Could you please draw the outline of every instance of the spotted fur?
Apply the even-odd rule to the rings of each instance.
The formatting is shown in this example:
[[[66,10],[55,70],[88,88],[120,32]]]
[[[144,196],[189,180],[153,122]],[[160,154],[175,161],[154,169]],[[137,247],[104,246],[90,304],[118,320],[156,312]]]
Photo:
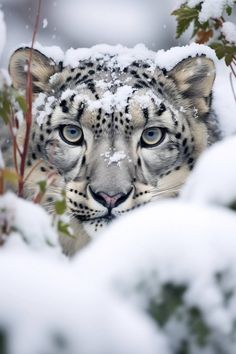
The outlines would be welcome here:
[[[65,253],[73,254],[92,237],[113,219],[158,198],[176,195],[203,150],[210,144],[219,138],[216,118],[211,109],[212,87],[215,76],[214,64],[211,60],[203,56],[185,59],[168,72],[157,67],[153,70],[150,64],[141,60],[136,61],[121,70],[118,65],[109,65],[115,62],[115,56],[106,54],[106,60],[97,59],[81,60],[76,68],[55,64],[52,60],[34,49],[32,57],[32,71],[34,96],[36,100],[44,93],[44,104],[36,106],[27,162],[27,170],[34,169],[26,184],[26,195],[30,196],[35,193],[36,183],[46,177],[52,180],[44,199],[44,204],[49,211],[53,211],[53,204],[63,187],[66,191],[67,209],[77,239],[61,238]],[[11,57],[9,69],[15,87],[19,89],[26,88],[26,74],[23,69],[29,57],[29,48],[20,48]],[[70,124],[80,127],[84,136],[79,145],[71,145],[64,141],[60,132],[63,127]],[[146,146],[141,139],[144,130],[149,127],[158,127],[165,137],[157,146]],[[122,94],[126,94],[122,102],[116,101]],[[110,105],[106,107],[106,97],[110,97]],[[43,111],[44,119],[39,119]]]

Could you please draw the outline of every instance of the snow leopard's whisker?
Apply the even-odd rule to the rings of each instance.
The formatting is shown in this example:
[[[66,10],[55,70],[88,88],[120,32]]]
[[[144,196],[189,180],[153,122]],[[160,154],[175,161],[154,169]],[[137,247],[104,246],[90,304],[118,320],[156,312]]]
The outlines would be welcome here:
[[[152,195],[152,199],[153,198],[157,196],[162,195],[166,193],[173,192],[179,192],[180,188],[184,184],[180,184],[178,185],[173,185],[175,186],[168,187],[161,189],[156,188],[151,191]]]

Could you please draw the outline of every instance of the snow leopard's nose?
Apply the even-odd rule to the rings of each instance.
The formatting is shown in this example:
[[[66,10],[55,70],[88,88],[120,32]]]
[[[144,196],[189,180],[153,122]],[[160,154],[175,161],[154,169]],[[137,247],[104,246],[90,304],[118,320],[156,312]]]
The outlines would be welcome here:
[[[90,186],[90,191],[93,197],[96,201],[109,209],[115,208],[116,207],[125,201],[129,196],[132,190],[132,187],[131,190],[127,193],[118,193],[114,195],[110,195],[102,191],[98,192],[95,193]]]

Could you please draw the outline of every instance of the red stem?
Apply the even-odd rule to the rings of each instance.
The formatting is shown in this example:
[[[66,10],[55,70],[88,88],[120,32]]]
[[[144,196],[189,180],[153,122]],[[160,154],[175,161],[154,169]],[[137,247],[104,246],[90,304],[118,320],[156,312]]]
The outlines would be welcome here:
[[[20,177],[18,188],[18,194],[21,198],[23,196],[24,188],[24,178],[26,162],[27,155],[29,146],[30,134],[32,123],[32,76],[31,72],[32,56],[32,51],[34,44],[39,24],[40,17],[41,1],[41,0],[38,1],[38,6],[35,24],[32,38],[31,49],[29,54],[28,71],[27,76],[26,97],[27,107],[27,111],[25,115],[26,126],[26,130],[24,140],[24,144],[23,149],[20,166]]]

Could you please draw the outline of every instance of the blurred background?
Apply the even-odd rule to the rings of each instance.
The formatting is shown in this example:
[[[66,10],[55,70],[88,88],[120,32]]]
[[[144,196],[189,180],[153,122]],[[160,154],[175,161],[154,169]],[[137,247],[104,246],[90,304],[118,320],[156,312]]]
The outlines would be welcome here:
[[[179,0],[62,0],[42,0],[42,5],[40,19],[40,24],[36,40],[45,46],[58,45],[64,50],[71,48],[86,47],[101,43],[114,44],[120,44],[131,47],[139,43],[143,43],[150,49],[155,50],[162,49],[167,49],[172,46],[185,44],[185,37],[187,42],[189,38],[188,34],[182,39],[177,41],[175,38],[175,18],[170,14],[179,2]],[[30,43],[36,14],[37,0],[4,0],[0,2],[1,8],[4,12],[7,29],[7,39],[5,48],[1,60],[0,67],[6,67],[10,55],[14,50],[22,45]]]

